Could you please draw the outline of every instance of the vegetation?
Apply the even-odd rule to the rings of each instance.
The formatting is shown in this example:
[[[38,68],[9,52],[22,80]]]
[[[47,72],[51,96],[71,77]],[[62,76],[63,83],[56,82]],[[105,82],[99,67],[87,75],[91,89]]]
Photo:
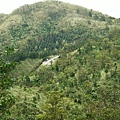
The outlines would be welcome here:
[[[116,19],[93,10],[86,9],[80,6],[76,6],[53,0],[54,1],[49,1],[41,2],[30,5],[26,5],[19,8],[14,11],[9,15],[0,14],[0,24],[1,34],[0,38],[1,42],[0,63],[0,119],[3,120],[112,120],[119,120],[120,108],[120,69],[120,29],[119,27],[120,23],[119,19]],[[54,55],[60,55],[60,57],[50,63],[50,65],[43,65],[42,62],[46,60],[54,57]],[[9,44],[13,47],[4,47]]]
[[[71,5],[69,4],[57,1],[47,1],[45,2],[41,2],[30,5],[26,5],[19,8],[13,11],[12,14],[6,15],[0,15],[2,16],[0,20],[0,32],[1,34],[0,39],[1,43],[0,44],[1,48],[4,46],[10,45],[15,46],[16,53],[14,53],[11,59],[19,62],[28,58],[45,58],[50,55],[57,54],[59,54],[60,50],[65,46],[68,46],[67,44],[69,44],[69,49],[67,50],[72,51],[76,49],[85,43],[88,39],[88,38],[92,39],[99,40],[105,36],[109,30],[110,29],[114,27],[118,27],[119,25],[119,19],[114,19],[110,16],[104,15],[102,13],[84,8],[80,6]]]
[[[8,112],[8,114],[10,113],[10,109],[13,105],[15,102],[15,97],[10,93],[9,89],[12,87],[14,80],[11,76],[10,71],[14,68],[15,64],[15,63],[7,61],[8,60],[4,58],[7,58],[4,56],[8,55],[7,56],[9,55],[12,50],[13,52],[13,48],[6,47],[6,48],[3,53],[1,51],[0,56],[0,118],[6,119],[5,118],[7,117],[5,117]]]

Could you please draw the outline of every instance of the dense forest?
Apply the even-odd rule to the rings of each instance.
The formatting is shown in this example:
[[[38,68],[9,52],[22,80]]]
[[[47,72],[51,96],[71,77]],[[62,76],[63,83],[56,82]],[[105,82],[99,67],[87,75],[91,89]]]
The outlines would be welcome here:
[[[119,120],[120,110],[120,20],[93,10],[78,6],[54,0],[48,0],[43,2],[39,2],[31,5],[25,5],[15,10],[10,14],[0,14],[0,120]],[[50,61],[48,66],[42,63]],[[55,56],[60,56],[53,60],[52,60]]]

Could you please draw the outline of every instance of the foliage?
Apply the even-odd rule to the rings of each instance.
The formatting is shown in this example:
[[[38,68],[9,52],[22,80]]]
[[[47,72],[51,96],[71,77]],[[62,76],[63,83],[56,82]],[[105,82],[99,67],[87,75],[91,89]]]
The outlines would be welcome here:
[[[36,3],[32,5],[26,5],[19,8],[9,15],[1,15],[0,25],[1,33],[0,39],[1,41],[0,45],[3,52],[0,52],[0,120],[34,120],[36,119],[41,120],[108,120],[112,119],[119,120],[120,108],[119,102],[120,100],[120,78],[120,31],[119,27],[120,21],[116,19],[95,11],[86,9],[82,7],[63,3],[55,0],[51,1],[48,1]],[[49,64],[51,65],[43,65],[42,63],[54,57],[54,55],[61,56]],[[3,51],[3,47],[8,44],[14,44],[15,49],[14,54],[10,54],[13,49],[8,47]],[[13,61],[20,61],[17,66]]]
[[[44,106],[43,107],[43,114],[41,114],[37,115],[37,119],[40,120],[47,120],[45,119],[50,120],[60,120],[67,119],[68,117],[66,108],[68,100],[62,97],[62,96],[59,92],[55,91],[51,91],[51,92],[47,94],[47,101],[46,101]]]
[[[57,54],[59,54],[59,51],[64,47],[66,47],[66,51],[70,52],[82,46],[87,40],[89,38],[99,40],[97,39],[103,38],[111,27],[118,27],[119,21],[116,19],[111,21],[111,24],[109,24],[110,19],[111,20],[109,16],[103,14],[93,10],[86,9],[82,7],[61,2],[57,1],[48,1],[44,2],[41,2],[30,5],[26,5],[19,8],[15,10],[9,15],[2,15],[1,20],[0,28],[1,34],[0,39],[1,41],[0,46],[1,46],[12,45],[14,44],[16,49],[15,53],[11,56],[11,60],[15,61],[19,61],[24,60],[28,58],[45,58],[50,55]],[[67,45],[63,45],[62,42],[64,40],[66,41]],[[95,15],[97,15],[97,18],[95,19]]]
[[[0,117],[1,119],[5,119],[7,114],[8,114],[11,112],[9,111],[11,107],[12,107],[15,102],[15,98],[9,91],[10,88],[12,87],[14,80],[10,74],[10,71],[15,67],[15,63],[14,62],[10,62],[6,60],[8,59],[6,58],[11,52],[12,50],[13,52],[13,48],[8,47],[7,46],[3,52],[1,50],[0,59]]]

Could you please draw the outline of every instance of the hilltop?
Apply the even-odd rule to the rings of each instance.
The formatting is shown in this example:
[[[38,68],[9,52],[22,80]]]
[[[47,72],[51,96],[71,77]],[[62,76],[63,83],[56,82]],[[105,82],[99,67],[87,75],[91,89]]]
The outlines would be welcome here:
[[[85,8],[81,6],[73,5],[70,4],[57,1],[46,1],[44,2],[40,2],[30,5],[25,5],[15,10],[10,14],[8,15],[4,15],[0,18],[1,42],[0,44],[1,48],[4,46],[10,45],[15,47],[16,51],[16,53],[12,59],[14,58],[14,61],[19,61],[24,60],[27,58],[44,58],[48,56],[49,55],[55,54],[59,54],[60,50],[64,47],[67,47],[68,51],[70,51],[74,50],[82,45],[89,39],[93,39],[95,38],[97,40],[102,37],[106,35],[109,30],[113,28],[118,27],[120,23],[120,20],[118,19],[113,18],[107,15],[105,15],[97,11],[92,10]]]

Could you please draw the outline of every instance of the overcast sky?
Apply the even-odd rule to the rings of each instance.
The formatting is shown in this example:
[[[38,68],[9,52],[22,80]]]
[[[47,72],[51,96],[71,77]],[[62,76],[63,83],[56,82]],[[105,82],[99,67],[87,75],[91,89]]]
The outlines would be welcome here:
[[[120,0],[59,0],[62,1],[67,2],[78,5],[91,9],[99,11],[105,14],[107,14],[113,17],[120,18]],[[4,13],[8,14],[12,12],[15,9],[25,4],[31,4],[37,2],[42,1],[44,0],[0,0],[0,13]]]

